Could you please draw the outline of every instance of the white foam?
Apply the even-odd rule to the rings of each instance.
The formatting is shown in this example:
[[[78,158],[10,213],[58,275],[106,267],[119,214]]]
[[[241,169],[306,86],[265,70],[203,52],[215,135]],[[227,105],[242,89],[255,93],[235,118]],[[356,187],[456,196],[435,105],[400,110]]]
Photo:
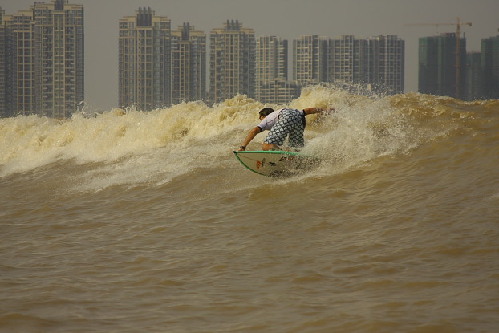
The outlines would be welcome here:
[[[0,176],[31,170],[58,161],[70,160],[83,165],[89,164],[93,165],[86,175],[85,188],[103,188],[117,184],[132,184],[144,182],[166,182],[180,174],[190,172],[202,153],[209,157],[202,160],[204,166],[217,165],[223,157],[229,162],[231,153],[258,122],[257,113],[264,105],[252,99],[240,95],[210,108],[202,102],[185,103],[149,112],[114,109],[91,118],[78,114],[67,120],[61,121],[35,116],[0,119]],[[337,112],[328,117],[310,116],[305,134],[307,145],[304,151],[328,159],[352,165],[384,155],[406,150],[414,144],[414,131],[399,110],[390,105],[390,98],[374,98],[355,95],[329,87],[320,86],[305,89],[300,97],[290,103],[290,107],[335,107]],[[264,132],[257,136],[249,148],[258,149],[265,136]],[[275,108],[282,107],[277,105],[269,105]]]

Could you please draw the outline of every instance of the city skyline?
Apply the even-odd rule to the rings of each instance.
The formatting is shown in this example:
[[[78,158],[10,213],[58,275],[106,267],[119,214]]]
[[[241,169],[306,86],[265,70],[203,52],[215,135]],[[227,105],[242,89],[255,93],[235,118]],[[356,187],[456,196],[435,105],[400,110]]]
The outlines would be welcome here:
[[[293,41],[293,81],[288,81],[288,54],[287,41],[271,36],[255,38],[255,30],[244,27],[239,21],[227,20],[222,27],[213,29],[209,34],[209,91],[205,99],[198,84],[206,81],[198,73],[206,73],[206,34],[193,28],[187,23],[174,32],[170,42],[171,22],[167,17],[157,16],[154,10],[150,7],[138,9],[134,15],[120,19],[120,54],[119,107],[125,108],[133,106],[145,111],[180,103],[202,100],[208,103],[219,103],[240,93],[263,103],[286,104],[299,96],[301,88],[327,82],[342,85],[358,85],[367,91],[395,94],[403,92],[404,64],[404,41],[395,36],[378,36],[374,38],[362,39],[346,36],[336,39],[314,35],[307,35]]]
[[[499,24],[494,17],[499,5],[496,1],[480,0],[472,4],[465,1],[441,1],[437,2],[424,0],[419,2],[382,0],[376,1],[333,1],[316,0],[308,1],[294,0],[254,1],[250,2],[239,0],[219,0],[205,1],[190,0],[167,3],[163,1],[129,1],[125,3],[114,0],[99,1],[95,0],[71,1],[83,5],[85,12],[85,101],[92,107],[98,109],[108,109],[117,105],[118,97],[118,45],[119,19],[132,13],[140,7],[149,6],[159,15],[168,17],[172,22],[173,28],[186,22],[207,33],[229,19],[238,20],[246,27],[254,29],[256,36],[274,35],[291,41],[305,34],[314,34],[335,38],[344,35],[354,35],[359,38],[367,38],[378,35],[397,35],[406,42],[405,74],[405,92],[417,91],[418,38],[454,31],[456,26],[448,25],[435,26],[431,23],[454,23],[458,16],[464,21],[473,22],[473,26],[462,29],[467,39],[467,52],[480,51],[480,40],[496,35]],[[8,0],[2,6],[7,15],[26,9],[33,5],[34,1],[20,0]],[[408,26],[413,23],[425,23],[430,25],[424,26]]]

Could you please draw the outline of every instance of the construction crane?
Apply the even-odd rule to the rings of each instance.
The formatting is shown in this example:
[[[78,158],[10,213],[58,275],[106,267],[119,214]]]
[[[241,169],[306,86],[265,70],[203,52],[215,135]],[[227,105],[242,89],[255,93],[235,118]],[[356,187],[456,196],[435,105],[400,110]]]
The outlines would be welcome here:
[[[461,85],[461,55],[460,51],[461,45],[461,26],[472,26],[472,22],[462,22],[458,16],[456,19],[456,23],[434,23],[412,24],[408,24],[412,26],[417,26],[430,25],[438,27],[439,26],[447,26],[451,25],[456,27],[456,32],[455,34],[456,42],[456,97],[459,98],[461,97],[461,93],[460,89]]]

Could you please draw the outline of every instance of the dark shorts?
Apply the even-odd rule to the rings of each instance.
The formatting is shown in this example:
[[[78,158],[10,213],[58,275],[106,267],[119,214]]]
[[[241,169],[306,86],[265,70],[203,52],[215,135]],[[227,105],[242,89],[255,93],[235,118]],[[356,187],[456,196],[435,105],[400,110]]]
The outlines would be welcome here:
[[[274,125],[270,130],[263,143],[274,144],[278,146],[282,146],[287,136],[289,136],[289,147],[300,148],[304,146],[304,142],[303,133],[305,128],[304,115],[302,111],[294,109],[285,109],[280,112],[278,119]]]

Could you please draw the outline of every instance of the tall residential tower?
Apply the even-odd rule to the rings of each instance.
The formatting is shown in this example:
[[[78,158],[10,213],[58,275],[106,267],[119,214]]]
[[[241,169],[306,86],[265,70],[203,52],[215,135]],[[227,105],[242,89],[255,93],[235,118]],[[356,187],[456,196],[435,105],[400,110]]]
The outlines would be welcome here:
[[[211,102],[217,103],[234,96],[238,94],[243,94],[253,98],[255,94],[255,51],[256,43],[254,30],[249,28],[243,28],[242,24],[237,21],[227,20],[223,28],[212,29],[210,36],[210,92]]]
[[[35,76],[41,77],[40,67],[35,69],[35,54],[40,53],[35,51],[33,10],[24,10],[5,17],[6,35],[6,75],[7,81],[5,89],[6,91],[6,101],[7,115],[11,116],[19,114],[25,115],[34,114],[42,114],[37,112],[39,107],[35,102]]]
[[[315,35],[304,35],[294,41],[293,46],[293,75],[298,84],[302,86],[312,85],[322,82],[327,82],[327,70],[328,66],[327,62],[328,56],[328,39]]]
[[[7,61],[6,57],[7,53],[6,40],[6,28],[3,22],[5,13],[0,6],[0,118],[8,116],[7,109],[7,93],[6,89],[7,85]]]
[[[299,96],[299,88],[296,83],[288,81],[288,41],[275,36],[262,36],[257,39],[256,56],[256,99],[262,103],[277,104],[287,104],[291,100]]]
[[[384,36],[380,36],[372,37],[367,40],[367,82],[373,85],[378,89],[389,94],[399,94],[404,92],[404,41],[393,35]]]
[[[485,90],[484,94],[487,98],[494,99],[499,99],[499,34],[498,36],[492,37],[486,39],[482,39],[481,44],[481,64],[483,75],[483,85]]]
[[[351,35],[344,35],[337,39],[330,40],[330,49],[328,73],[329,74],[328,81],[329,82],[352,84],[363,84],[367,83],[367,39],[358,39]]]
[[[119,23],[119,107],[127,107],[134,106],[140,110],[147,111],[157,108],[171,105],[171,21],[166,17],[156,16],[154,11],[149,8],[142,8],[136,11],[136,15],[122,18]]]
[[[20,11],[16,14],[5,16],[6,62],[7,85],[5,89],[7,94],[6,101],[7,115],[26,114],[35,114],[57,118],[67,118],[76,110],[79,103],[83,101],[84,95],[84,58],[83,5],[69,4],[67,0],[54,0],[50,3],[37,2],[28,10]]]
[[[455,33],[448,33],[437,36],[420,38],[419,41],[419,92],[429,94],[462,98],[460,95],[464,90],[465,77],[461,76],[460,82],[457,82],[457,78],[456,71],[458,70],[456,62],[456,52],[459,52],[460,61],[461,65],[466,63],[466,40],[461,37],[460,44],[460,50],[456,50],[457,46]]]
[[[206,33],[196,30],[188,23],[184,23],[183,26],[179,26],[178,29],[172,32],[172,104],[191,101],[204,100],[206,89]]]

